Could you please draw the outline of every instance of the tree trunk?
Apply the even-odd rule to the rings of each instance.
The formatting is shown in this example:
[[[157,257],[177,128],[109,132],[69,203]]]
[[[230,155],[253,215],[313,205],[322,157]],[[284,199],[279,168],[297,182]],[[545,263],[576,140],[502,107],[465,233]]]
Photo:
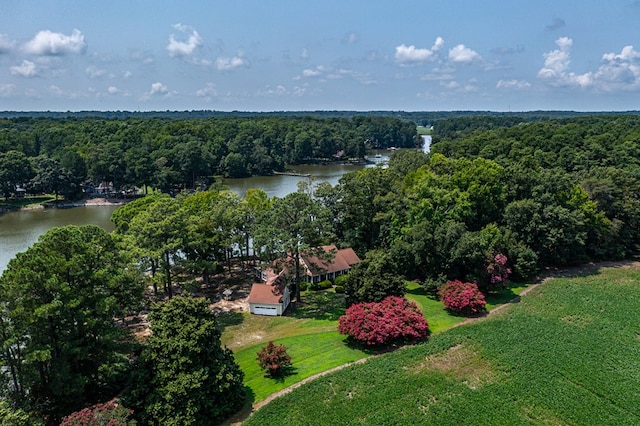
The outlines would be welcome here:
[[[300,280],[300,256],[299,249],[297,246],[295,252],[294,257],[296,270],[295,281],[295,290],[296,302],[296,306],[300,303],[301,303]]]
[[[168,251],[166,251],[165,254],[165,259],[166,267],[165,265],[166,281],[166,291],[168,295],[169,298],[172,298],[173,294],[172,290],[171,273],[170,256]]]

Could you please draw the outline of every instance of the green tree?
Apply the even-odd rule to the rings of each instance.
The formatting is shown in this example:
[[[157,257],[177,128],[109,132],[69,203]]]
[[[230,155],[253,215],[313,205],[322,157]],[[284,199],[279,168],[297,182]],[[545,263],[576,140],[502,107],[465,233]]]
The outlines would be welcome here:
[[[139,307],[143,289],[134,268],[124,262],[113,238],[98,226],[66,226],[48,231],[31,247],[11,260],[0,280],[1,321],[0,326],[2,349],[0,356],[3,371],[9,379],[6,396],[18,405],[56,420],[80,408],[85,404],[109,399],[122,389],[123,376],[130,364],[126,355],[129,349],[124,329],[116,325],[114,317],[123,317],[128,311]]]
[[[18,185],[26,185],[33,176],[32,168],[28,157],[20,151],[15,150],[11,150],[5,153],[0,153],[0,189],[7,200],[15,190]]]
[[[367,253],[365,259],[351,270],[345,284],[345,295],[347,307],[360,302],[380,302],[388,296],[396,296],[403,297],[406,291],[406,285],[403,277],[394,271],[394,264],[389,254],[381,250],[374,250]]]
[[[140,416],[144,424],[155,425],[198,425],[217,424],[242,407],[246,396],[243,385],[243,374],[229,349],[221,347],[220,332],[216,327],[215,315],[211,312],[205,299],[180,296],[161,304],[156,304],[149,317],[152,333],[142,353],[130,387],[122,401]]]
[[[164,291],[169,297],[173,297],[173,278],[177,271],[176,268],[184,259],[181,251],[185,248],[186,228],[185,215],[178,201],[166,195],[153,197],[153,201],[133,215],[128,225],[127,234],[135,252],[140,258],[149,262],[153,277],[158,269],[162,271]]]
[[[65,188],[71,184],[71,180],[68,172],[54,159],[44,156],[35,157],[34,164],[35,176],[31,179],[30,186],[35,192],[54,193],[55,195],[55,199],[58,200],[59,193],[65,190]]]
[[[262,215],[257,223],[255,239],[255,247],[259,247],[263,250],[269,260],[291,256],[294,264],[294,293],[298,302],[300,302],[300,280],[301,274],[300,257],[301,253],[310,251],[318,248],[320,244],[330,237],[330,226],[326,219],[327,215],[323,211],[323,207],[311,199],[308,194],[297,192],[289,194],[283,198],[276,198],[273,202],[271,208]],[[322,255],[321,250],[314,254]]]

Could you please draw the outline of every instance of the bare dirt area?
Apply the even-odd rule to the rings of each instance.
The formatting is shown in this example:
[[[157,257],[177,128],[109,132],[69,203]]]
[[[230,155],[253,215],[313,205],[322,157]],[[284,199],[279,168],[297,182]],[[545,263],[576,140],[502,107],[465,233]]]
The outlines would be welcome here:
[[[196,297],[203,296],[210,300],[210,309],[217,314],[232,312],[244,313],[249,312],[249,308],[247,300],[252,284],[256,281],[253,267],[249,264],[244,265],[239,261],[233,261],[231,269],[231,276],[226,268],[224,273],[217,274],[211,277],[209,286],[201,285],[200,289],[189,293]],[[139,341],[143,341],[151,334],[147,317],[149,312],[143,311],[136,315],[127,317],[125,320],[126,325],[129,329]],[[173,293],[177,295],[184,292],[179,286],[176,286]],[[150,289],[149,294],[150,299],[154,299]]]

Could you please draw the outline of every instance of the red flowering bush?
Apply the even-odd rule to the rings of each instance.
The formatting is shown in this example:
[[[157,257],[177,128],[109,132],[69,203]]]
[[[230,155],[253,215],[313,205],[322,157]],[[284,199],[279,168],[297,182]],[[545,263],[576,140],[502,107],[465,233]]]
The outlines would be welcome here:
[[[269,341],[267,345],[261,348],[260,352],[257,353],[257,359],[261,368],[266,369],[268,374],[273,377],[274,377],[281,373],[287,367],[291,365],[291,357],[286,351],[288,348],[281,344],[274,344],[273,341]]]
[[[447,309],[459,313],[466,315],[472,315],[477,314],[485,310],[486,303],[484,295],[480,291],[476,283],[466,282],[464,283],[459,280],[450,281],[443,285],[439,291],[440,299],[444,304]]]
[[[384,345],[400,341],[416,341],[425,339],[429,333],[429,326],[421,311],[415,303],[407,301],[404,297],[388,296],[380,302],[358,303],[349,307],[344,315],[339,318],[338,331],[355,341],[370,346]]]
[[[509,277],[511,274],[511,269],[507,265],[508,260],[507,256],[499,253],[494,256],[490,256],[487,262],[487,272],[489,276],[490,285],[487,287],[491,290],[505,288],[509,281]]]
[[[122,406],[112,401],[106,403],[94,405],[73,413],[63,418],[60,426],[129,426],[137,424],[134,420],[130,419],[133,411]]]

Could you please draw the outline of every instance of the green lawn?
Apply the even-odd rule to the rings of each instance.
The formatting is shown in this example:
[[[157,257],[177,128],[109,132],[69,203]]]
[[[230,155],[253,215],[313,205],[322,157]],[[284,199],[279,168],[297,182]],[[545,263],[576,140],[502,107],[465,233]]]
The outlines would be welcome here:
[[[253,402],[259,402],[273,393],[285,388],[310,376],[365,357],[369,355],[365,351],[349,347],[344,342],[345,337],[336,331],[294,336],[275,340],[275,343],[284,344],[288,349],[287,353],[292,356],[292,368],[289,374],[281,378],[275,379],[265,376],[264,371],[260,369],[256,360],[256,355],[263,343],[235,352],[235,358],[245,374],[245,384],[251,391]]]
[[[271,402],[246,421],[246,425],[280,425],[285,418],[288,425],[362,425],[430,424],[445,425],[476,424],[480,425],[529,424],[619,425],[640,424],[640,268],[610,268],[573,278],[554,279],[535,289],[520,301],[479,321],[432,335],[428,342],[380,356],[313,381]]]
[[[333,292],[305,292],[303,296],[304,304],[287,316],[273,317],[242,314],[228,314],[220,317],[218,323],[223,328],[222,343],[233,350],[236,360],[245,374],[245,385],[248,389],[251,402],[259,402],[271,394],[313,375],[346,363],[366,357],[369,353],[345,344],[345,337],[337,333],[337,320],[344,312],[344,296]],[[265,377],[256,360],[256,353],[270,340],[283,344],[289,348],[288,352],[292,357],[292,368],[290,374],[280,379]]]
[[[235,358],[245,374],[245,381],[251,402],[259,402],[271,394],[313,375],[346,363],[355,361],[371,354],[361,349],[350,346],[345,343],[345,337],[337,333],[337,322],[339,317],[344,314],[344,296],[330,291],[308,291],[303,294],[304,303],[286,316],[273,317],[234,313],[224,315],[219,318],[218,322],[223,331],[221,342],[234,351]],[[426,294],[423,288],[415,283],[408,283],[407,298],[413,300],[420,306],[428,321],[432,333],[438,333],[467,318],[452,315],[446,311],[440,302]],[[293,368],[290,375],[280,379],[265,377],[256,360],[256,353],[270,340],[283,344],[289,348],[288,352],[292,357]]]
[[[431,333],[437,333],[465,320],[466,317],[452,315],[445,309],[443,304],[438,300],[425,292],[424,288],[418,284],[413,282],[409,282],[407,288],[406,298],[415,302],[421,309],[430,326]]]

